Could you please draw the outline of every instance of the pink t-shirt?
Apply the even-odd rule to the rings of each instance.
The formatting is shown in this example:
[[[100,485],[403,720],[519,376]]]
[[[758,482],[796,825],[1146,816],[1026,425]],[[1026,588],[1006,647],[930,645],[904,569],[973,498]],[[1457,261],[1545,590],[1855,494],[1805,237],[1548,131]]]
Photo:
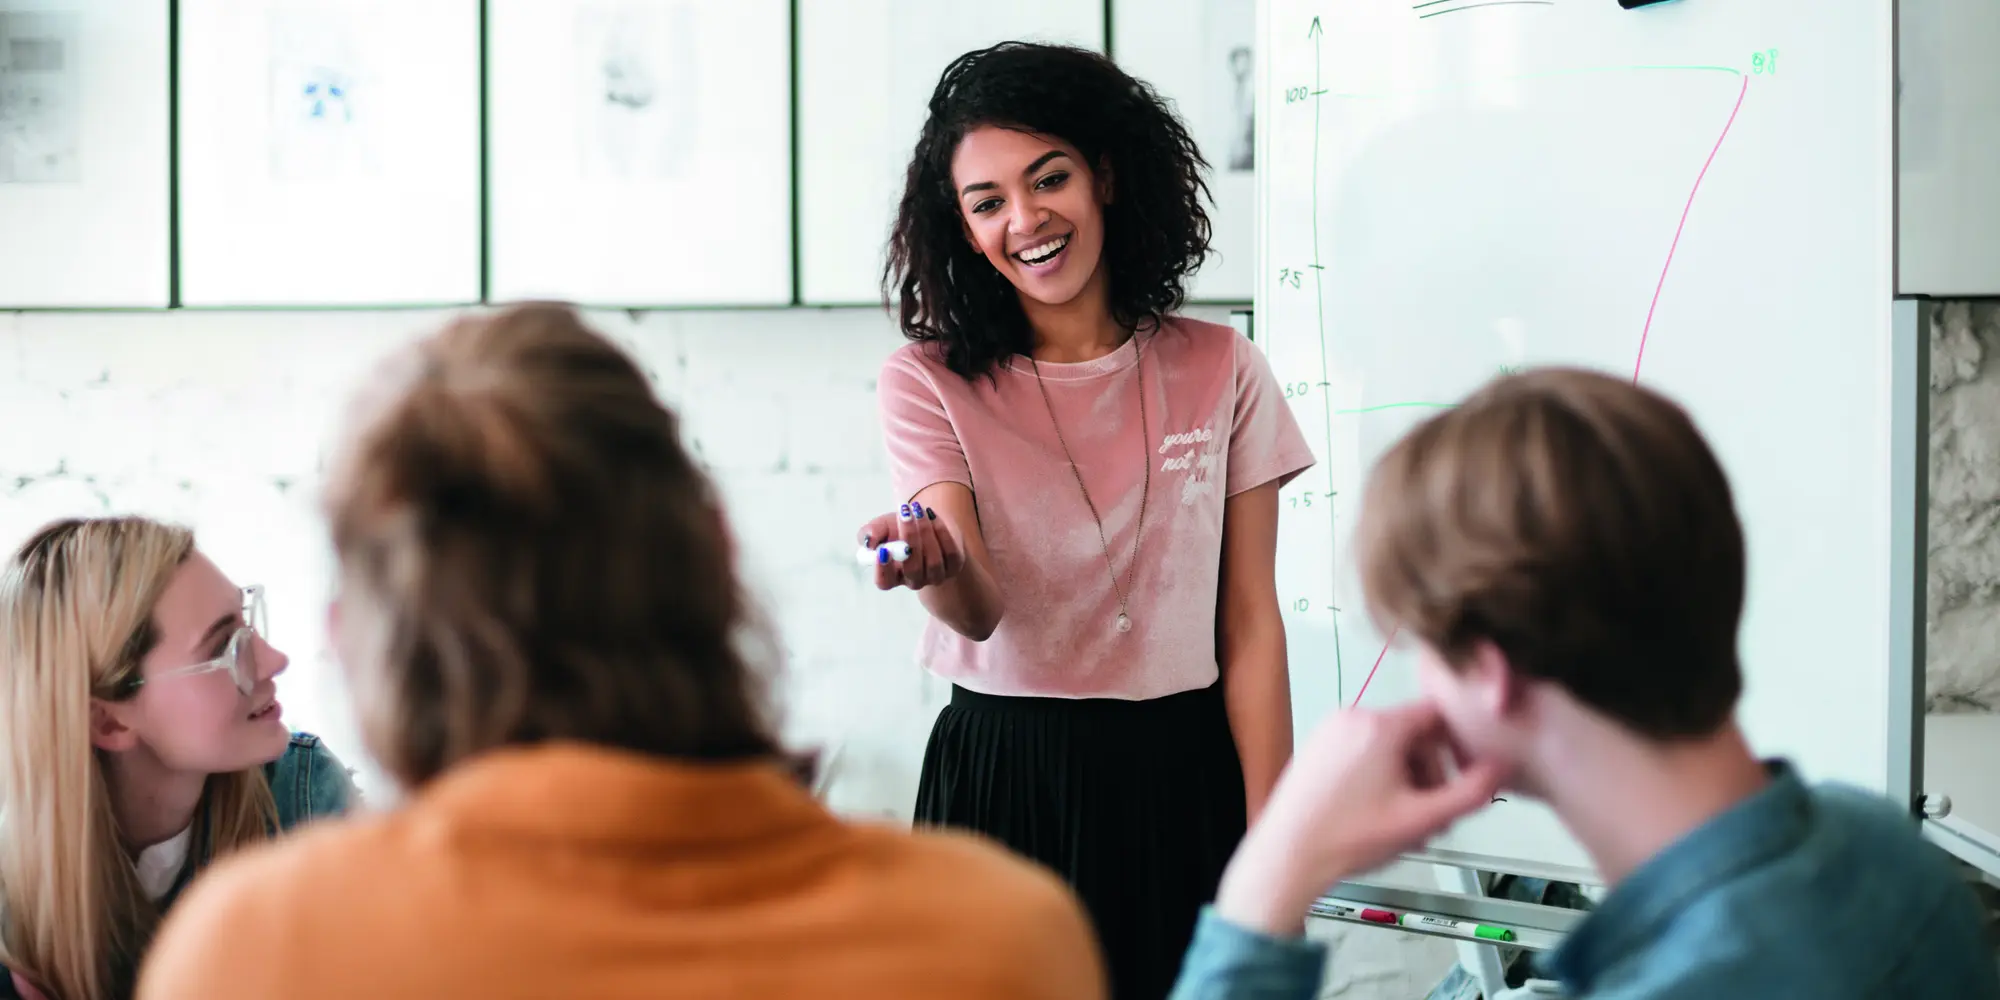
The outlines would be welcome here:
[[[1270,482],[1290,480],[1315,460],[1262,353],[1230,327],[1173,317],[1157,331],[1139,334],[1105,357],[1081,364],[1040,364],[1050,403],[1046,404],[1026,356],[1008,358],[992,378],[965,379],[948,370],[927,344],[910,344],[891,355],[880,373],[879,399],[895,487],[905,499],[938,482],[958,482],[971,488],[1006,611],[988,640],[976,643],[936,620],[928,621],[918,654],[925,668],[964,687],[987,694],[1148,699],[1208,686],[1218,678],[1215,631],[1225,498]],[[1130,632],[1115,630],[1119,605],[1095,524],[1051,423],[1050,404],[1103,524],[1119,586],[1129,586]],[[1142,460],[1151,466],[1151,487],[1135,564],[1131,555],[1145,472]],[[1138,396],[1140,351],[1143,355],[1147,428],[1142,443]]]

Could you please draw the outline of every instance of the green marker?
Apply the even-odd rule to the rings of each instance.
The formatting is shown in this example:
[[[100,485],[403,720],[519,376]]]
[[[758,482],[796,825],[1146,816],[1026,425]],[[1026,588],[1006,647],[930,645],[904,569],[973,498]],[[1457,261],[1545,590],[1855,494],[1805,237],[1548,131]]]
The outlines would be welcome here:
[[[1513,941],[1516,935],[1509,929],[1423,914],[1406,913],[1401,916],[1399,923],[1404,927],[1424,929],[1484,940]]]

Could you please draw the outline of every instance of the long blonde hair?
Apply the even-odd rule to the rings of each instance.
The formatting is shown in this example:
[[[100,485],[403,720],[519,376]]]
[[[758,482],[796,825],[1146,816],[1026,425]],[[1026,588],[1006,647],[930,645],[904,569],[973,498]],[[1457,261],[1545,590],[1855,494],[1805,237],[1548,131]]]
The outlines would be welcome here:
[[[37,531],[0,570],[0,961],[56,1000],[108,1000],[130,994],[136,964],[161,914],[139,884],[133,858],[120,840],[99,755],[90,737],[90,702],[131,697],[129,682],[158,638],[152,611],[175,571],[195,550],[191,531],[140,517],[62,520]],[[266,837],[276,817],[272,793],[261,768],[211,777],[197,812],[195,858],[211,858]]]

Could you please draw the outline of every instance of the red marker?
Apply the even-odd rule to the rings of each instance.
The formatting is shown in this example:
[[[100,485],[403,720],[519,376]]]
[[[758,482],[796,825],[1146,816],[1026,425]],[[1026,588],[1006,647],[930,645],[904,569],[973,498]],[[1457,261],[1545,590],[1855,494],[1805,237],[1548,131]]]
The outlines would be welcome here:
[[[1395,925],[1399,923],[1398,915],[1390,911],[1337,901],[1323,900],[1314,904],[1309,912],[1315,915],[1326,917],[1335,917],[1381,924]]]

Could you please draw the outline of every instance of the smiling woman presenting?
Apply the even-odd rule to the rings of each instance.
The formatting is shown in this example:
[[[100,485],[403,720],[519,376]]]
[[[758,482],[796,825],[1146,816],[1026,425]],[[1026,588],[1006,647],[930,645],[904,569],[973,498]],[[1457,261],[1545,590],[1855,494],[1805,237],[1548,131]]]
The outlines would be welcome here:
[[[924,667],[955,685],[927,748],[916,809],[918,822],[980,830],[1065,876],[1089,907],[1119,998],[1164,997],[1195,923],[1247,821],[1262,805],[1292,747],[1285,640],[1273,579],[1279,487],[1314,461],[1263,356],[1230,328],[1176,316],[1187,280],[1209,252],[1203,160],[1183,126],[1155,93],[1096,52],[1008,42],[958,58],[939,81],[907,176],[886,274],[909,344],[887,359],[879,382],[884,431],[902,509],[863,526],[863,545],[908,542],[907,558],[879,557],[877,586],[915,590],[931,616],[919,650]]]

